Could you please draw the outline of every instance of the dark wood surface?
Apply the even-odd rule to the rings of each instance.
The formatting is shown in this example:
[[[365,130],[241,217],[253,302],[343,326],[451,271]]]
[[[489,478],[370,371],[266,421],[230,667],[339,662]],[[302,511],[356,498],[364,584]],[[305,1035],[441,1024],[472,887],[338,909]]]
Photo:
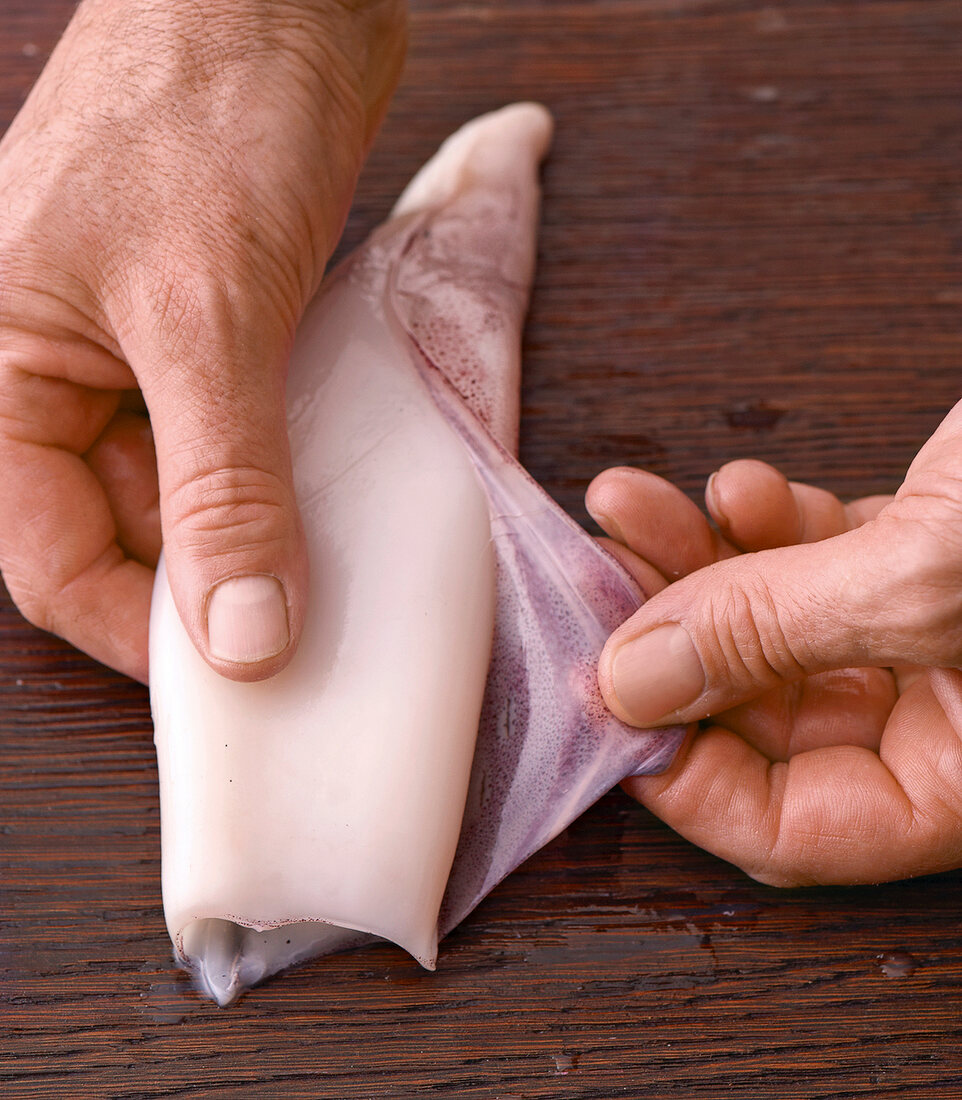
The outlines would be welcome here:
[[[776,892],[690,846],[615,792],[498,889],[445,943],[434,975],[388,945],[321,961],[265,985],[227,1012],[200,1000],[173,964],[161,913],[156,779],[146,692],[26,625],[5,597],[0,614],[0,1096],[197,1097],[468,1098],[962,1097],[962,874],[870,888]],[[956,0],[755,3],[751,0],[521,0],[467,3],[414,2],[408,71],[364,177],[345,240],[353,245],[383,216],[403,182],[456,123],[515,97],[542,99],[557,115],[557,142],[547,169],[539,275],[526,340],[523,457],[535,475],[580,520],[585,483],[609,463],[640,463],[698,493],[710,471],[732,456],[760,456],[846,495],[893,490],[912,455],[960,393],[962,358],[962,5]],[[0,118],[11,119],[72,9],[71,0],[2,0],[0,7]]]

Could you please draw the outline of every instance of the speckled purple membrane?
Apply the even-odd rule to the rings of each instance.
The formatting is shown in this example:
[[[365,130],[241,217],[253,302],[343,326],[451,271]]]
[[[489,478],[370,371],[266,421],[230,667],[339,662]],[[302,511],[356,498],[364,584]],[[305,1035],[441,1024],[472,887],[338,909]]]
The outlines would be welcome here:
[[[624,725],[603,704],[597,682],[597,661],[608,634],[640,605],[636,587],[619,564],[561,510],[510,455],[495,442],[436,372],[426,370],[437,399],[467,445],[489,498],[498,569],[496,624],[491,659],[462,831],[439,921],[442,936],[461,921],[505,876],[564,829],[589,806],[628,775],[659,773],[669,765],[686,732],[680,727],[643,732]]]
[[[397,322],[411,340],[414,357],[439,408],[468,449],[488,498],[497,564],[497,604],[491,660],[460,839],[438,924],[442,936],[458,924],[503,878],[563,830],[589,806],[627,776],[660,773],[670,764],[685,734],[684,726],[642,731],[623,724],[604,705],[597,682],[597,662],[608,635],[640,606],[638,588],[622,566],[579,526],[546,493],[488,431],[451,383],[444,368],[427,358],[400,317]]]

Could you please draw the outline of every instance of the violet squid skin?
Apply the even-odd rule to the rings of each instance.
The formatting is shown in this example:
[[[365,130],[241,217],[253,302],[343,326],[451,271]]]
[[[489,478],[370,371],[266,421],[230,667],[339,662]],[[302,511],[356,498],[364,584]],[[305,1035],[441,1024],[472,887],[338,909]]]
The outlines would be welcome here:
[[[596,662],[608,633],[638,606],[638,591],[623,570],[537,486],[516,462],[521,332],[534,267],[539,165],[550,141],[551,119],[539,105],[519,104],[474,121],[455,134],[407,187],[390,219],[325,282],[299,329],[288,381],[289,423],[297,489],[309,543],[313,584],[306,628],[292,664],[269,682],[242,685],[219,677],[197,655],[180,623],[161,564],[151,614],[151,696],[160,774],[164,907],[176,954],[207,994],[226,1005],[249,986],[291,964],[377,936],[393,940],[432,969],[439,942],[497,883],[627,774],[663,769],[680,743],[682,730],[639,731],[623,726],[603,706],[595,679]]]

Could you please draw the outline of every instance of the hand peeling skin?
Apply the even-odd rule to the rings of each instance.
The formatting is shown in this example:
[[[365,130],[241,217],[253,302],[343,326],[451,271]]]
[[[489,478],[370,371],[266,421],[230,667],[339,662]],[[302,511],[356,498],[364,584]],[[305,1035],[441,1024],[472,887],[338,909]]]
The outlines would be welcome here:
[[[456,925],[501,879],[625,776],[666,767],[680,741],[682,730],[631,731],[604,710],[594,669],[607,634],[638,606],[637,590],[619,565],[562,512],[514,461],[519,399],[520,335],[534,263],[538,198],[537,169],[551,135],[544,108],[523,103],[474,121],[453,136],[406,190],[390,219],[326,281],[300,327],[289,376],[289,422],[297,486],[310,548],[313,584],[305,637],[291,665],[272,680],[244,684],[220,678],[198,657],[180,623],[160,568],[151,617],[151,692],[161,785],[164,910],[178,957],[221,1005],[284,966],[379,936],[392,940],[433,969],[439,937]]]

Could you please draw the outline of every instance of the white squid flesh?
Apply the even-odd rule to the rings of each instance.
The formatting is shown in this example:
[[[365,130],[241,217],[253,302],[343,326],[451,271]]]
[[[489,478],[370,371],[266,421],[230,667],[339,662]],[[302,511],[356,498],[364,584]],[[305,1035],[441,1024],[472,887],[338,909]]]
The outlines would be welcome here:
[[[387,222],[326,280],[299,328],[288,381],[289,425],[298,497],[308,537],[313,582],[306,628],[292,664],[272,680],[244,685],[219,677],[197,655],[178,617],[161,563],[151,612],[151,697],[160,774],[164,908],[177,957],[221,1005],[255,982],[307,958],[383,936],[433,969],[439,941],[505,876],[625,776],[666,767],[680,740],[681,730],[639,731],[622,726],[603,706],[596,684],[596,661],[608,633],[638,606],[639,592],[623,570],[537,486],[516,462],[521,332],[533,272],[539,195],[538,168],[550,140],[551,118],[539,105],[518,104],[469,123],[450,139],[408,186]]]

